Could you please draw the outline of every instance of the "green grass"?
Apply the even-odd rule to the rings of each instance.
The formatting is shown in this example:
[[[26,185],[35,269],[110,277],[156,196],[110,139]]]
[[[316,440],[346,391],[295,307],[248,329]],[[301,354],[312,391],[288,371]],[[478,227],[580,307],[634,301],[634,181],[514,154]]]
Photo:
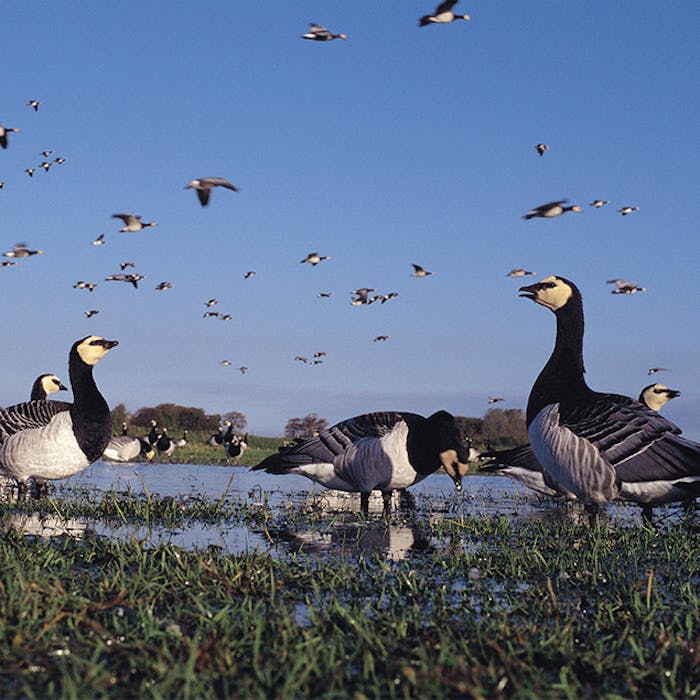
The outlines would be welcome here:
[[[420,510],[394,518],[394,525],[411,526],[430,545],[399,562],[357,548],[353,554],[313,556],[283,553],[283,533],[314,528],[329,535],[344,532],[348,540],[383,534],[387,523],[374,517],[365,522],[355,514],[323,513],[308,506],[254,504],[244,499],[166,498],[109,492],[96,499],[75,493],[73,498],[58,497],[24,505],[0,503],[0,517],[23,510],[165,526],[197,520],[241,524],[268,535],[271,550],[232,556],[215,549],[189,551],[170,546],[150,547],[136,540],[121,542],[88,535],[83,539],[21,537],[9,528],[0,541],[0,690],[2,698],[63,697],[232,697],[413,698],[417,697],[518,698],[691,698],[700,693],[700,534],[691,516],[662,529],[591,527],[554,519],[513,523],[506,518],[449,517],[434,520]]]

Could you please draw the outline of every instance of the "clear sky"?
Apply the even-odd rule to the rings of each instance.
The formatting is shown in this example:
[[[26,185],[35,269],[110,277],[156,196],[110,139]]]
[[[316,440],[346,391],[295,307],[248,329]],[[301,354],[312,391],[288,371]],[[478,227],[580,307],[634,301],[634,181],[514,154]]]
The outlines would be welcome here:
[[[166,402],[202,407],[208,412],[242,411],[252,433],[280,435],[288,418],[315,412],[332,422],[372,410],[410,410],[426,415],[442,407],[458,415],[482,416],[492,395],[506,398],[499,406],[524,408],[530,387],[554,345],[555,319],[548,311],[518,297],[518,286],[556,273],[580,286],[586,311],[585,357],[588,383],[595,389],[637,396],[652,365],[671,369],[654,377],[683,393],[663,410],[693,438],[700,440],[698,158],[699,2],[462,0],[454,10],[471,14],[472,21],[418,28],[417,18],[435,9],[433,0],[249,2],[120,1],[116,2],[3,2],[0,125],[21,128],[0,156],[0,242],[4,252],[20,241],[45,252],[0,269],[4,324],[2,405],[26,399],[35,376],[51,370],[67,381],[67,352],[74,340],[93,333],[121,342],[94,370],[98,384],[112,407],[121,401],[131,410]],[[226,177],[241,191],[215,190],[206,209],[184,185],[205,175]],[[550,220],[520,218],[534,205],[565,198],[584,209]],[[386,303],[352,307],[349,292],[361,286],[400,294]],[[299,38],[311,20],[348,35],[347,41],[311,42]],[[118,212],[132,212],[159,225],[135,234],[119,233]],[[145,278],[138,287],[103,280],[128,259]],[[649,288],[645,294],[613,295],[605,281],[620,276]],[[67,160],[29,178],[23,169],[40,165],[45,148]],[[204,319],[205,301],[214,296],[233,320]],[[293,358],[326,351],[322,365],[303,364]],[[312,251],[332,258],[314,267],[299,262]],[[516,266],[538,272],[522,281],[505,276]],[[411,277],[414,262],[435,273],[427,278]],[[99,283],[93,292],[72,288],[79,279]],[[627,217],[616,212],[623,204],[641,208]],[[598,210],[587,205],[597,197],[612,202]],[[551,147],[541,158],[534,149],[539,141]],[[166,292],[154,291],[162,280],[175,285]],[[37,113],[26,104],[31,98],[42,102]],[[102,233],[107,244],[90,245]]]

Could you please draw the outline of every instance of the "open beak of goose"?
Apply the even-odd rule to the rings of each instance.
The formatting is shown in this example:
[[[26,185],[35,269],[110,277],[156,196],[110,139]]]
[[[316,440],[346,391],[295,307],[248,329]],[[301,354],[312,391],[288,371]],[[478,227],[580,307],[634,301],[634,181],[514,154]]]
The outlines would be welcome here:
[[[538,292],[543,288],[540,282],[534,284],[525,286],[519,288],[519,297],[527,298],[535,301],[537,300]]]
[[[455,488],[458,492],[462,490],[462,477],[468,473],[468,464],[460,462],[456,451],[451,449],[440,452],[440,460],[442,465],[446,472],[454,482]]]

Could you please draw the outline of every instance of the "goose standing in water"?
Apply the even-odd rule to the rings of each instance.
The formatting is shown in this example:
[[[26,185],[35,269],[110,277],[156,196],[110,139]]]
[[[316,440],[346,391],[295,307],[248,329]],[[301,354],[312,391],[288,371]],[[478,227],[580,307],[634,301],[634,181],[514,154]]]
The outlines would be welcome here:
[[[468,21],[472,18],[466,14],[457,15],[451,9],[457,4],[458,0],[446,0],[440,3],[433,14],[422,16],[419,20],[419,28],[434,23],[443,24],[452,22],[458,19]]]
[[[341,422],[323,431],[319,435],[302,440],[268,457],[253,468],[273,474],[300,474],[330,489],[361,493],[361,511],[367,515],[370,493],[374,490],[381,490],[384,502],[384,513],[388,514],[393,490],[406,488],[430,475],[442,465],[453,480],[457,490],[461,490],[461,480],[468,470],[468,447],[460,434],[454,416],[444,411],[439,411],[428,418],[405,412],[380,412],[361,415]]]
[[[121,435],[116,435],[111,437],[102,457],[107,460],[121,462],[134,462],[142,452],[149,461],[153,460],[155,453],[153,447],[146,438],[129,436],[127,424],[123,421]]]
[[[0,474],[13,478],[21,484],[25,484],[31,478],[46,480],[65,478],[81,471],[101,456],[111,436],[111,417],[108,405],[96,386],[93,375],[94,366],[117,342],[92,335],[74,343],[69,354],[69,376],[74,398],[73,403],[42,400],[22,403],[0,410]]]
[[[573,283],[561,277],[552,276],[520,289],[521,296],[547,308],[555,314],[557,325],[556,343],[552,354],[534,383],[528,401],[526,419],[533,453],[542,466],[545,483],[559,493],[581,501],[591,513],[601,504],[618,498],[642,504],[646,517],[654,505],[676,501],[690,501],[700,494],[700,444],[681,437],[679,428],[642,403],[621,395],[596,392],[590,389],[584,379],[583,351],[584,316],[581,293]]]
[[[220,177],[204,177],[206,178],[194,179],[184,189],[194,189],[202,207],[207,206],[209,202],[213,188],[219,186],[237,192],[240,190],[232,183],[225,179]]]
[[[480,470],[511,477],[533,490],[551,497],[562,496],[556,490],[546,484],[542,466],[535,456],[530,445],[526,444],[512,449],[490,451],[482,453],[481,457],[489,460]],[[680,395],[679,391],[671,389],[661,384],[651,384],[642,389],[638,398],[639,402],[658,412],[672,399]],[[649,520],[650,512],[645,512],[645,518]]]

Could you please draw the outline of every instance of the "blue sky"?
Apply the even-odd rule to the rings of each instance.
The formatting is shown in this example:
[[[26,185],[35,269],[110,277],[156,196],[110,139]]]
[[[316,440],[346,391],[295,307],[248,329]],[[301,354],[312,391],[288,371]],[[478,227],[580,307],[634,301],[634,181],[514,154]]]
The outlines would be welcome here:
[[[314,411],[331,422],[373,410],[449,411],[462,415],[482,416],[493,394],[507,399],[500,407],[524,407],[531,384],[554,346],[554,317],[516,294],[523,282],[505,276],[514,267],[560,275],[576,282],[585,298],[587,379],[592,388],[637,396],[652,365],[673,370],[655,376],[683,394],[663,410],[690,437],[700,439],[700,372],[698,368],[698,89],[700,5],[692,2],[459,2],[473,21],[418,28],[416,18],[433,10],[434,2],[319,2],[8,2],[3,4],[1,125],[20,128],[0,157],[0,246],[7,250],[20,241],[46,252],[0,270],[5,322],[3,405],[26,399],[35,375],[52,370],[67,381],[67,352],[73,341],[93,332],[121,343],[94,371],[109,404],[125,403],[130,410],[165,402],[202,407],[208,412],[242,411],[252,433],[280,435],[287,419]],[[241,191],[216,190],[206,209],[184,185],[202,176],[225,176]],[[521,220],[530,207],[565,197],[585,210],[550,220]],[[351,307],[349,291],[364,286],[400,295],[383,305]],[[159,224],[138,234],[120,234],[113,212],[133,212]],[[347,41],[309,42],[299,38],[311,20],[348,35]],[[103,280],[126,259],[147,277],[138,287]],[[649,288],[645,295],[611,295],[606,279],[624,277]],[[67,161],[29,179],[23,169],[39,165],[44,148]],[[233,321],[201,318],[212,296]],[[332,257],[313,268],[298,262],[312,250]],[[293,361],[320,351],[328,353],[316,367]],[[413,262],[435,273],[421,280],[411,276]],[[72,288],[78,279],[99,283],[93,293]],[[623,218],[616,210],[627,203],[641,210]],[[598,211],[588,205],[595,197],[612,201]],[[533,148],[539,141],[551,146],[541,159]],[[167,292],[154,291],[161,280],[174,283]],[[42,101],[38,113],[26,105],[30,98]],[[90,245],[102,233],[107,244]]]

